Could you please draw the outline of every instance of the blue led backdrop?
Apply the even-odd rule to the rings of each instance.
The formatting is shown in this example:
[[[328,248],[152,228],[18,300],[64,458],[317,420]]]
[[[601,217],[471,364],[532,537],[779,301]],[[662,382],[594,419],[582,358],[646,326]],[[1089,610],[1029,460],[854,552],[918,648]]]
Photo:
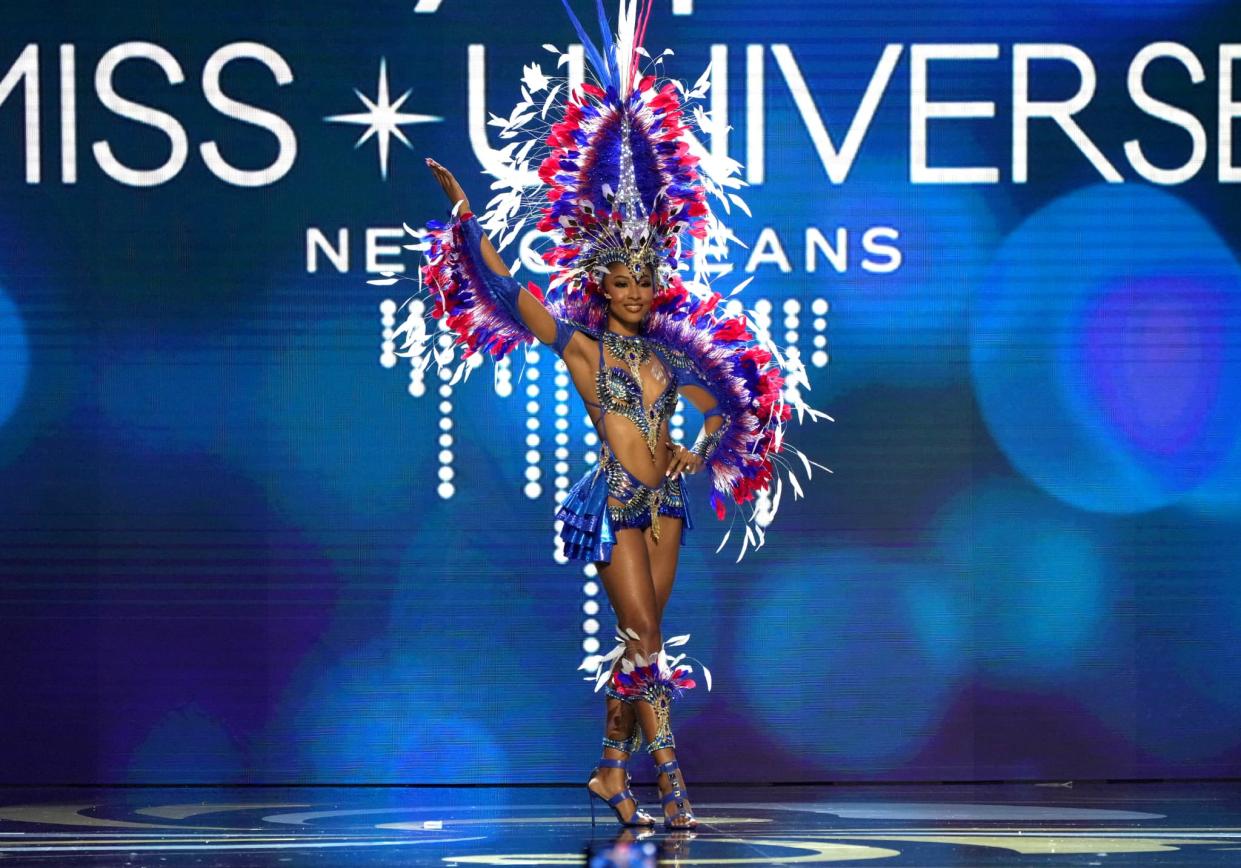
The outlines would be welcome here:
[[[614,627],[595,576],[554,558],[555,500],[598,447],[546,347],[448,384],[393,352],[407,286],[367,282],[418,265],[404,229],[445,213],[424,155],[453,168],[479,206],[501,141],[491,116],[508,117],[532,63],[548,73],[575,36],[558,0],[221,3],[7,4],[0,17],[0,673],[3,782],[398,782],[577,781],[597,757],[603,704],[575,667]],[[742,163],[747,207],[726,216],[738,239],[720,289],[754,278],[739,297],[808,365],[812,402],[836,420],[790,427],[789,439],[823,464],[800,500],[786,494],[765,546],[739,562],[706,504],[706,479],[688,480],[694,523],[664,633],[686,633],[715,680],[676,706],[678,749],[691,781],[947,780],[1241,775],[1241,263],[1241,21],[1232,2],[836,2],[664,0],[656,5],[646,45],[689,85],[713,62],[707,103],[719,127],[704,147]],[[504,250],[523,278],[543,283],[533,231]],[[699,415],[687,404],[678,426],[692,439]]]

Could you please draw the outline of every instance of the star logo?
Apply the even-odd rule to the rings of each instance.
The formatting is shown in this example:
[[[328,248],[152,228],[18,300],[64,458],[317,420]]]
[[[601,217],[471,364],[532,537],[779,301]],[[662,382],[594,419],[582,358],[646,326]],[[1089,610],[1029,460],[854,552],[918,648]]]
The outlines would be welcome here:
[[[378,153],[382,178],[386,181],[390,141],[393,135],[412,151],[412,144],[400,128],[402,124],[410,124],[442,121],[443,117],[419,114],[403,113],[398,110],[413,91],[408,89],[396,102],[390,102],[385,58],[381,58],[381,62],[377,86],[377,96],[373,102],[355,88],[354,92],[367,108],[366,112],[328,116],[323,119],[329,122],[363,124],[368,127],[355,144],[355,149],[373,136],[377,137]]]

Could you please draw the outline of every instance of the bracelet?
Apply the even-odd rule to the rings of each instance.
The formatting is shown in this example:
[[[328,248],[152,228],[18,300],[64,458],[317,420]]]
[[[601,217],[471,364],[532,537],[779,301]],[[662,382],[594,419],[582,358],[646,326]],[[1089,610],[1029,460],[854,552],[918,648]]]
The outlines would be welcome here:
[[[727,419],[726,422],[714,431],[708,433],[704,428],[694,445],[689,451],[701,457],[705,462],[711,453],[723,438],[724,430],[727,424]]]

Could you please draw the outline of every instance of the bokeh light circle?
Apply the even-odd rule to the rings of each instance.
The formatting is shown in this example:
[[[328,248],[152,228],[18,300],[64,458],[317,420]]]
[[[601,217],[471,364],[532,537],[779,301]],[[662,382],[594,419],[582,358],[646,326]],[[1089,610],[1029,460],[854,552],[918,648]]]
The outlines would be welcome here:
[[[939,593],[942,586],[929,565],[889,563],[864,550],[841,548],[807,554],[817,566],[813,574],[793,569],[772,569],[748,609],[741,649],[744,662],[730,673],[741,682],[747,704],[771,736],[797,755],[799,765],[830,774],[877,774],[915,755],[932,737],[959,679],[969,666],[967,599]]]
[[[1065,196],[1034,214],[1003,241],[987,278],[978,288],[972,310],[969,348],[972,378],[982,415],[994,439],[1015,467],[1043,490],[1082,509],[1119,513],[1141,512],[1172,503],[1219,471],[1241,428],[1241,368],[1229,347],[1241,344],[1241,270],[1225,244],[1203,218],[1177,197],[1149,187],[1097,185]]]

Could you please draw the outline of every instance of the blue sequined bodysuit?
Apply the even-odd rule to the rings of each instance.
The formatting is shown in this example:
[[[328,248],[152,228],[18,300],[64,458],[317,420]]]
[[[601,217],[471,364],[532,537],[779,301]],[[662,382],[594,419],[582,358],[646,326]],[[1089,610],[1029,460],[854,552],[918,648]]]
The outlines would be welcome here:
[[[607,504],[613,529],[651,527],[654,538],[659,539],[659,516],[664,515],[685,519],[683,493],[679,478],[666,477],[660,486],[653,488],[645,484],[625,468],[608,443],[606,431],[606,415],[610,413],[630,419],[642,433],[654,457],[663,425],[671,418],[677,404],[677,382],[675,374],[666,366],[670,382],[649,408],[645,406],[643,386],[625,367],[607,365],[604,356],[604,340],[599,340],[599,364],[596,382],[600,403],[583,399],[586,404],[597,407],[601,412],[599,423],[602,429],[599,466],[596,472],[605,474],[611,497],[619,501],[621,505]]]
[[[599,355],[596,382],[598,404],[583,397],[585,403],[598,409],[601,440],[599,464],[574,484],[555,515],[561,523],[560,536],[567,558],[590,561],[609,561],[617,529],[650,527],[658,539],[660,516],[681,518],[680,544],[693,527],[681,478],[668,476],[656,488],[646,485],[623,465],[608,443],[605,418],[609,413],[630,419],[641,432],[653,457],[660,445],[658,439],[664,425],[674,413],[681,381],[701,385],[701,381],[683,364],[654,341],[645,343],[669,375],[669,383],[648,408],[640,379],[623,366],[607,364],[604,352],[605,334],[579,324],[557,318],[557,335],[554,348],[561,358],[574,330],[580,330],[597,342]],[[616,336],[615,341],[645,340]],[[609,496],[620,504],[608,503]]]

